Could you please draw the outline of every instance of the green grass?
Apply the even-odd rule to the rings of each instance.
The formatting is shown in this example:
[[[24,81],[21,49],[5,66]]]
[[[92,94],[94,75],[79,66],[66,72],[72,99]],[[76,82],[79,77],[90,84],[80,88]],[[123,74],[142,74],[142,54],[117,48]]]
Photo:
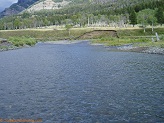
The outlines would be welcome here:
[[[22,37],[9,37],[9,39],[8,39],[10,43],[11,43],[15,46],[17,47],[21,47],[25,45],[27,45],[32,46],[36,44],[36,40],[34,38]]]
[[[134,44],[134,46],[145,47],[155,47],[164,48],[164,41],[159,41],[157,42],[152,42],[142,43]]]
[[[132,44],[135,46],[144,47],[159,47],[164,48],[164,37],[163,35],[160,39],[160,41],[156,42],[152,42],[151,38],[117,38],[107,37],[99,39],[93,40],[92,39],[92,43],[98,43],[103,44],[107,46],[119,46],[123,45]]]
[[[119,38],[105,37],[107,38],[102,38],[97,40],[93,40],[92,43],[99,43],[104,44],[108,46],[119,46],[127,44],[133,44],[142,42],[146,43],[144,42],[148,42],[151,40],[142,38],[135,39],[125,38]]]
[[[9,48],[6,46],[0,46],[0,50],[1,49],[7,50]]]
[[[26,45],[33,45],[37,42],[35,41],[52,41],[59,40],[70,39],[74,40],[74,38],[78,37],[84,34],[84,33],[92,31],[94,29],[80,28],[81,29],[72,28],[70,31],[70,37],[68,31],[64,29],[58,30],[52,30],[40,29],[42,30],[37,29],[23,30],[3,31],[0,31],[0,38],[4,38],[9,40],[14,46],[18,46],[18,47]],[[164,28],[155,28],[153,33],[152,34],[151,28],[147,28],[146,31],[146,33],[144,33],[142,28],[140,29],[123,29],[117,30],[117,31],[119,38],[107,36],[108,35],[99,36],[99,37],[95,35],[96,36],[92,38],[95,39],[90,42],[95,43],[100,43],[109,46],[118,46],[128,44],[132,44],[140,46],[153,46],[164,47]],[[155,32],[157,32],[159,34],[161,41],[157,42],[152,42],[151,37],[151,36],[155,36]]]
[[[135,44],[135,46],[144,47],[157,47],[164,48],[164,35],[161,35],[160,37],[160,41],[154,42],[152,42],[152,40],[145,43],[141,42],[137,44]]]
[[[153,33],[151,28],[147,28],[145,34],[143,30],[144,29],[126,29],[118,30],[117,32],[119,37],[128,37],[143,36],[150,36],[155,35],[156,31],[159,35],[164,35],[164,28],[155,28]]]
[[[119,46],[123,45],[132,44],[136,46],[143,47],[159,47],[164,48],[164,28],[155,28],[153,33],[151,29],[151,28],[147,28],[145,33],[144,34],[143,29],[129,29],[117,30],[117,35],[118,33],[119,38],[106,37],[104,37],[94,40],[92,40],[92,43],[99,43],[109,46]],[[155,36],[155,32],[157,32],[158,33],[160,37],[160,41],[156,42],[152,42],[151,36]]]
[[[77,37],[85,33],[86,32],[90,31],[86,29],[87,30],[83,29],[79,30],[73,29],[74,30],[70,30],[70,35],[69,37],[69,32],[66,30],[22,30],[6,31],[0,31],[0,37],[2,38],[9,39],[9,37],[20,37],[24,36],[25,37],[29,37],[34,38],[39,41],[49,41],[60,40],[69,39],[70,37],[73,38]]]

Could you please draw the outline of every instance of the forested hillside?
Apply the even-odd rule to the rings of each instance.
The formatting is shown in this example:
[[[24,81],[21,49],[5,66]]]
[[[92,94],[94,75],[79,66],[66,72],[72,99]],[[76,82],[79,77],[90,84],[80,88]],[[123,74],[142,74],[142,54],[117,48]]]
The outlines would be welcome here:
[[[146,28],[147,25],[156,25],[160,24],[160,25],[164,23],[164,1],[162,0],[141,0],[143,1],[137,0],[64,0],[66,1],[70,3],[61,9],[53,10],[42,9],[41,11],[31,11],[33,12],[24,11],[20,14],[2,18],[0,21],[0,29],[14,29],[35,28],[39,28],[39,27],[55,25],[59,26],[71,25],[75,27],[90,26],[105,26],[122,27],[126,27],[127,24],[131,24],[134,25],[139,24],[143,27]],[[54,0],[52,1],[58,2],[62,2],[63,0]],[[42,1],[44,0],[40,1],[34,0],[38,2],[44,2]],[[36,5],[36,3],[33,4]]]

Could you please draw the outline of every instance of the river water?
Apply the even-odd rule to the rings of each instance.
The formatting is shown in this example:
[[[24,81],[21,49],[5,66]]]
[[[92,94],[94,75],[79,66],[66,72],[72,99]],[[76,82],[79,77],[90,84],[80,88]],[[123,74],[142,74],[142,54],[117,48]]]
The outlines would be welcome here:
[[[36,119],[41,118],[44,123],[97,123],[138,123],[142,122],[153,123],[157,122],[162,123],[164,122],[164,55],[159,55],[129,52],[117,52],[109,51],[101,46],[92,46],[83,41],[82,43],[74,44],[60,45],[39,43],[34,47],[21,49],[10,51],[0,52],[0,119]]]

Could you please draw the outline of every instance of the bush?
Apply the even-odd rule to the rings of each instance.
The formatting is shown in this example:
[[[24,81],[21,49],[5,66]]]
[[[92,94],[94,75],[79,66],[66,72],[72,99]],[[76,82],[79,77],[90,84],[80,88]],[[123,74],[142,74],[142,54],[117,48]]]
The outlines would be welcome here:
[[[0,49],[5,49],[5,50],[9,48],[6,46],[0,46]]]
[[[164,48],[164,44],[161,44],[160,47],[163,48]]]
[[[164,41],[164,35],[161,35],[160,38],[160,40]]]

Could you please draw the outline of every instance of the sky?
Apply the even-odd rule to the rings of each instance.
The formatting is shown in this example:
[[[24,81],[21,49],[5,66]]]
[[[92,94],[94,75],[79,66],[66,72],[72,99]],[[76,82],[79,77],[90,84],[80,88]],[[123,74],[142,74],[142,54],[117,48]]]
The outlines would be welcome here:
[[[4,10],[6,8],[11,6],[12,4],[17,2],[19,0],[0,0],[0,12]]]

